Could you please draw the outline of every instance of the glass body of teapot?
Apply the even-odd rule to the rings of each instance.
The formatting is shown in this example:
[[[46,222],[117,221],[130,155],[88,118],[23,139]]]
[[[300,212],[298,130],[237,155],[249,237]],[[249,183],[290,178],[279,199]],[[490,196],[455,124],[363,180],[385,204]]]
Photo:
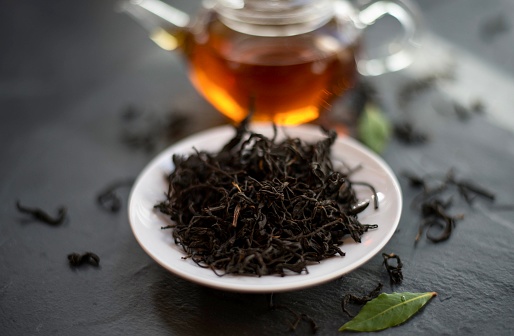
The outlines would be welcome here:
[[[261,23],[253,23],[246,21],[237,21],[222,10],[209,10],[185,36],[184,51],[189,64],[189,75],[196,89],[215,107],[223,114],[235,122],[240,121],[252,110],[252,121],[272,121],[278,124],[298,124],[317,119],[322,110],[330,108],[331,101],[352,87],[356,81],[357,73],[355,57],[359,47],[359,38],[350,25],[344,25],[333,16],[329,6],[309,6],[308,1],[304,1],[299,5],[306,9],[324,11],[314,17],[307,11],[293,10],[290,3],[277,14],[277,24],[270,19],[269,13],[263,10],[259,14],[268,16],[254,20]],[[294,22],[280,22],[279,16],[287,16],[288,12],[297,15]],[[235,8],[232,13],[242,12],[245,8]],[[280,1],[284,4],[295,1]],[[260,8],[251,8],[254,12]]]
[[[325,110],[330,109],[331,102],[354,86],[359,73],[357,69],[360,51],[362,30],[384,14],[395,15],[405,28],[407,42],[415,33],[415,21],[410,11],[400,5],[401,0],[382,0],[374,2],[363,11],[357,11],[347,0],[217,0],[205,1],[200,13],[192,20],[186,15],[157,0],[129,0],[123,8],[139,20],[152,34],[154,41],[167,41],[164,37],[168,36],[171,47],[182,51],[188,64],[190,78],[196,89],[220,112],[235,122],[241,121],[251,111],[253,121],[272,121],[278,124],[300,124],[316,119]],[[402,68],[407,64],[403,50],[382,60],[366,60],[366,68],[377,74]],[[167,22],[160,25],[148,19],[148,11]]]

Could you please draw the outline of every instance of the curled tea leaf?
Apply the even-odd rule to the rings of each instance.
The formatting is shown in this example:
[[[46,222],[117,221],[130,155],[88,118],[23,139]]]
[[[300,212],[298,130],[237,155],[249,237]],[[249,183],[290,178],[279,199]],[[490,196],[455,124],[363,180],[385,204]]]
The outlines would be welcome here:
[[[356,317],[342,326],[338,331],[343,331],[347,330],[354,331],[363,331],[367,332],[383,330],[400,324],[406,321],[418,311],[433,297],[437,295],[437,292],[415,293],[404,292],[402,293],[394,293],[390,294],[382,293],[377,298],[370,301],[365,305]]]
[[[43,222],[47,224],[56,226],[61,224],[66,220],[67,211],[65,207],[61,207],[58,209],[58,213],[57,217],[53,217],[43,210],[38,208],[32,208],[24,206],[17,200],[16,205],[19,212],[31,215],[35,219],[39,221]]]

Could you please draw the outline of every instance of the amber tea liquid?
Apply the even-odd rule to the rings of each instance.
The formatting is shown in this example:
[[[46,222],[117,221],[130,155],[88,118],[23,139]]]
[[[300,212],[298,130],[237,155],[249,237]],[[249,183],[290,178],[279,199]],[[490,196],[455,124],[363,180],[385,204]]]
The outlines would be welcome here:
[[[299,124],[316,119],[322,109],[329,108],[332,99],[340,95],[354,85],[356,74],[355,54],[357,43],[345,44],[337,37],[335,23],[330,23],[316,31],[291,37],[264,37],[241,34],[228,28],[218,21],[213,21],[202,31],[192,35],[187,47],[187,52],[190,64],[190,77],[196,87],[212,105],[229,118],[236,122],[242,121],[252,107],[254,111],[253,121],[273,121],[279,124]]]

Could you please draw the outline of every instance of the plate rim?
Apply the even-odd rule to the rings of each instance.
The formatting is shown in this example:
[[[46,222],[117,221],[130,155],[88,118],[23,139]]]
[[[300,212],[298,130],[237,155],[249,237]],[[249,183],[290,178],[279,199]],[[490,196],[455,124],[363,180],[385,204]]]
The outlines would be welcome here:
[[[269,285],[261,284],[257,286],[246,283],[236,284],[223,282],[223,277],[215,278],[219,281],[202,278],[172,267],[147,247],[142,237],[139,236],[134,211],[134,202],[137,192],[146,176],[156,165],[167,157],[171,163],[171,155],[179,149],[183,149],[187,146],[192,150],[195,142],[198,142],[207,137],[213,137],[217,135],[224,137],[223,142],[229,139],[227,132],[234,131],[234,125],[221,125],[191,135],[174,144],[170,145],[159,153],[145,165],[137,177],[130,191],[128,205],[128,219],[133,234],[141,248],[156,262],[168,271],[191,282],[217,289],[231,291],[251,293],[259,293],[282,292],[297,290],[315,286],[334,280],[357,269],[374,257],[390,240],[398,227],[403,206],[403,197],[400,185],[396,176],[388,164],[378,155],[348,135],[338,135],[336,141],[345,146],[349,146],[369,157],[384,171],[389,178],[398,200],[395,209],[391,227],[384,237],[362,258],[352,264],[351,269],[338,272],[330,272],[311,281],[307,274],[287,275],[282,278],[304,277],[305,281],[287,282]],[[319,126],[307,124],[295,126],[278,126],[286,134],[290,130],[308,135],[317,136],[321,135]],[[251,123],[250,130],[258,132],[263,129],[270,131],[272,123]],[[271,277],[275,275],[266,275],[261,277],[254,276],[257,279]],[[204,269],[211,272],[212,270]]]

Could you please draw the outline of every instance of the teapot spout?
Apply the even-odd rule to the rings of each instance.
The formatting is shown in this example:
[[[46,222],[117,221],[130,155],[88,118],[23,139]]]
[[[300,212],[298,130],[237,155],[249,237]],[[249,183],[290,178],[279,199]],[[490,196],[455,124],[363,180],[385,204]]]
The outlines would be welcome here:
[[[180,46],[182,41],[181,32],[185,31],[190,23],[190,19],[189,15],[159,0],[123,0],[118,3],[117,7],[118,11],[127,14],[138,22],[144,29],[148,31],[150,37],[157,45],[166,50],[173,50]]]

